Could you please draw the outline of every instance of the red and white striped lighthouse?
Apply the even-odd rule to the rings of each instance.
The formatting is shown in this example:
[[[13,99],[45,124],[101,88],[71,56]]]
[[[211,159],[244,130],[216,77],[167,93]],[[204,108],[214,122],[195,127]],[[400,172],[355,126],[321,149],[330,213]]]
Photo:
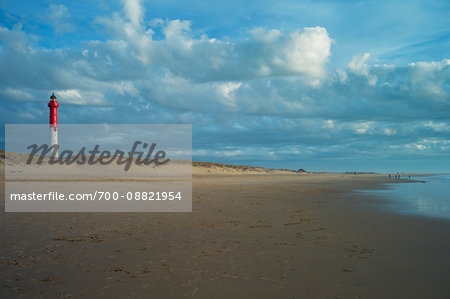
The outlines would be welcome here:
[[[58,145],[58,141],[57,120],[57,109],[59,106],[58,102],[56,101],[57,97],[56,97],[53,92],[50,98],[51,100],[48,104],[48,106],[50,110],[49,127],[50,135],[50,146],[57,145]],[[55,158],[58,158],[58,150],[56,150],[56,153]]]

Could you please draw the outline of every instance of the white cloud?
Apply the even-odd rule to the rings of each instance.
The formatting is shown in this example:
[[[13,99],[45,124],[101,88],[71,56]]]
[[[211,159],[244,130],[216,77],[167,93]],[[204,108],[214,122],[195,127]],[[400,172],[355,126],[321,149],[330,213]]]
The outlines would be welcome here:
[[[191,22],[189,21],[173,20],[167,22],[165,28],[164,26],[163,31],[164,35],[165,33],[166,39],[178,39],[183,38],[188,40],[192,38],[190,37],[191,27]],[[191,46],[193,41],[189,41],[191,42],[187,46]]]
[[[217,89],[220,97],[222,100],[221,102],[225,104],[225,105],[235,109],[237,108],[236,101],[235,92],[239,89],[242,84],[241,82],[224,82],[226,83],[221,83],[217,85]]]
[[[143,24],[139,7],[135,1],[131,1],[133,9],[128,8],[128,0],[124,10],[126,19],[117,14],[109,18],[102,17],[97,20],[112,33],[111,41],[124,41],[135,58],[145,65],[150,63],[154,66],[166,68],[176,75],[198,81],[227,80],[225,81],[248,79],[269,76],[281,76],[304,75],[307,82],[318,85],[317,79],[325,76],[325,66],[331,54],[331,40],[325,28],[319,27],[299,29],[292,32],[284,32],[274,29],[255,28],[249,31],[250,35],[246,41],[240,42],[210,38],[203,33],[199,38],[193,33],[191,21],[185,20],[167,20],[157,19],[148,23],[155,28],[147,28]],[[156,29],[164,34],[164,39],[152,39]]]
[[[241,56],[247,57],[246,61],[250,64],[255,65],[254,72],[254,76],[287,75],[304,75],[310,77],[310,82],[316,82],[317,78],[322,78],[325,74],[324,68],[331,54],[331,46],[332,40],[328,35],[326,28],[318,27],[308,27],[288,33],[275,29],[271,29],[255,28],[250,31],[253,40],[249,40],[247,44],[242,48]]]
[[[431,94],[438,97],[440,99],[448,98],[448,90],[444,90],[445,82],[448,78],[448,71],[450,68],[450,59],[445,59],[439,62],[420,62],[412,63],[409,65],[412,69],[411,84],[415,91],[421,94]]]
[[[347,74],[344,70],[340,69],[337,69],[336,72],[336,74],[340,82],[344,84],[346,83],[348,79],[348,75]]]
[[[282,35],[281,31],[276,29],[270,29],[268,30],[261,27],[256,27],[248,31],[254,38],[265,43],[272,43],[277,41]]]
[[[82,91],[75,89],[69,89],[67,90],[55,90],[55,94],[56,93],[60,99],[60,103],[68,103],[80,105],[99,105],[104,104],[104,98],[103,94],[96,92],[90,92]]]
[[[142,5],[141,0],[124,0],[121,2],[123,2],[125,15],[130,22],[133,26],[134,28],[139,29],[141,26],[142,20],[143,22],[144,9]]]
[[[383,131],[385,135],[390,136],[395,135],[397,132],[398,131],[390,128],[384,128]]]
[[[447,123],[443,122],[429,121],[424,124],[425,127],[432,128],[434,131],[439,132],[446,132],[450,133],[450,125]]]
[[[23,54],[30,50],[29,44],[30,36],[25,33],[22,29],[22,24],[15,24],[12,30],[10,30],[6,27],[0,26],[0,40],[2,40],[7,48],[15,52]]]
[[[376,75],[372,74],[369,73],[370,68],[368,64],[366,64],[366,63],[370,57],[370,53],[364,53],[366,54],[354,56],[351,60],[348,65],[349,70],[358,75],[366,77],[368,81],[369,85],[374,86],[377,82],[378,79]]]
[[[19,101],[17,102],[24,101],[35,101],[35,99],[31,93],[26,91],[22,89],[16,89],[8,87],[9,88],[2,89],[0,90],[0,94],[4,97],[6,97],[14,101]]]
[[[61,4],[50,4],[48,11],[47,20],[52,27],[55,34],[63,34],[69,32],[75,31],[75,26],[71,22],[71,16],[67,7]]]
[[[324,120],[322,127],[326,129],[331,130],[335,129],[335,121],[331,120],[326,120],[325,122]]]
[[[359,134],[370,134],[372,131],[374,127],[374,122],[358,122],[360,123],[355,123],[351,124],[351,125],[356,133]]]
[[[236,150],[232,151],[226,151],[218,152],[215,154],[222,155],[223,155],[227,157],[242,155],[242,151],[240,150]]]
[[[297,73],[305,73],[317,77],[322,77],[324,74],[324,66],[331,54],[331,43],[332,41],[325,28],[317,26],[313,28],[311,27],[306,28],[302,31],[296,31],[289,34],[289,39],[283,51],[285,57],[283,58],[277,57],[277,61],[283,65],[287,69],[289,69]]]
[[[119,81],[121,82],[117,82],[111,83],[111,88],[118,92],[121,95],[125,96],[125,95],[129,96],[136,97],[138,96],[140,92],[138,88],[137,89],[135,85],[133,82],[129,81]]]

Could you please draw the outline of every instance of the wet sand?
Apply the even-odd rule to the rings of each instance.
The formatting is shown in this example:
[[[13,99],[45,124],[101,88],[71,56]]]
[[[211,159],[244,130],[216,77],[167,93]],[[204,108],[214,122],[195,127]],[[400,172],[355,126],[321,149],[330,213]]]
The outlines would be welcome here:
[[[450,222],[430,219],[396,215],[363,208],[360,203],[378,200],[349,191],[357,189],[372,189],[387,181],[386,176],[373,175],[326,174],[282,174],[278,175],[197,175],[193,177],[193,213],[1,213],[0,269],[2,298],[37,297],[156,298],[198,297],[202,298],[448,298],[450,294]],[[1,208],[4,212],[4,190],[2,185]]]

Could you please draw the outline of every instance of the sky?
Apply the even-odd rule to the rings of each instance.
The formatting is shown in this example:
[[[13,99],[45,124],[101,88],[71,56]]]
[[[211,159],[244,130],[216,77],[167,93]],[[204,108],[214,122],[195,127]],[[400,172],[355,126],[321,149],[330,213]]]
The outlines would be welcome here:
[[[59,123],[76,124],[106,123],[113,124],[193,124],[193,160],[313,171],[450,172],[450,1],[300,1],[203,1],[144,1],[134,0],[112,1],[44,1],[0,0],[0,112],[3,120],[0,124],[44,124],[48,122],[47,102],[53,91],[59,99]]]

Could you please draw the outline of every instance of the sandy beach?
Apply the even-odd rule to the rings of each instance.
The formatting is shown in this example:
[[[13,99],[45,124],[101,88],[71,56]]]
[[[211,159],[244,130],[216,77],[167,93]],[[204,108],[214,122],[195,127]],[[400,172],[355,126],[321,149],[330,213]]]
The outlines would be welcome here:
[[[448,280],[450,276],[450,223],[446,221],[385,213],[364,207],[364,203],[379,200],[350,191],[381,188],[380,184],[388,181],[386,175],[368,174],[326,174],[275,172],[257,174],[249,170],[220,170],[223,166],[205,167],[198,165],[193,167],[193,208],[191,213],[1,213],[0,222],[2,229],[0,245],[1,298],[32,297],[161,298],[197,297],[201,298],[448,298],[450,291]],[[3,183],[1,207],[4,212],[4,185]]]

